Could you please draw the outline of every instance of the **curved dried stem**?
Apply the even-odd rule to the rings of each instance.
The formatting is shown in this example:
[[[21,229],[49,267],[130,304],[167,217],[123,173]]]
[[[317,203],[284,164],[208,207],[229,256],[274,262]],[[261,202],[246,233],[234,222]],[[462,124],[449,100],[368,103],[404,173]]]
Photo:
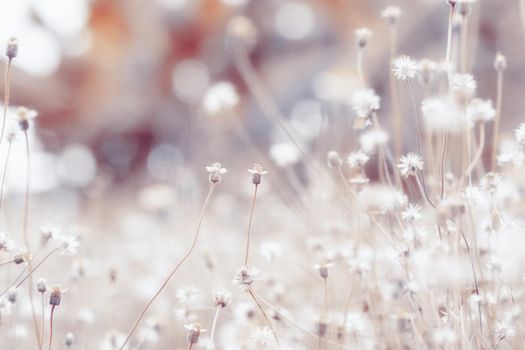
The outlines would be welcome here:
[[[199,235],[200,229],[212,195],[214,191],[215,187],[215,182],[210,185],[209,191],[203,206],[199,219],[196,231],[191,245],[179,262],[175,266],[170,272],[162,284],[157,291],[145,306],[122,344],[119,348],[119,350],[123,350],[126,345],[129,341],[139,325],[149,308],[164,289],[175,273],[191,254],[195,248]]]

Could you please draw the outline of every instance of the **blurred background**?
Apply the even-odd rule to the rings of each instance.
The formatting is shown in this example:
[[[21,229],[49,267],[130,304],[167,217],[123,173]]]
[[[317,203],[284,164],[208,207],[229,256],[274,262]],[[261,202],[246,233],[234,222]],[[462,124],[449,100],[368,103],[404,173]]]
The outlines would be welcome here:
[[[357,1],[353,0],[292,1],[280,0],[251,1],[247,0],[100,0],[28,0],[0,1],[0,39],[4,42],[13,35],[19,39],[20,47],[12,77],[12,102],[16,105],[26,105],[39,111],[38,126],[43,148],[73,159],[78,156],[96,159],[97,171],[87,170],[92,175],[104,173],[111,177],[111,182],[134,181],[129,175],[147,168],[147,176],[168,180],[175,167],[190,163],[202,165],[218,158],[228,163],[245,154],[223,121],[219,123],[203,111],[202,100],[208,89],[218,81],[229,80],[241,96],[236,115],[248,129],[254,143],[265,149],[276,139],[239,75],[225,41],[226,25],[232,16],[243,13],[253,21],[258,32],[258,40],[250,58],[284,114],[300,123],[319,124],[321,107],[347,100],[357,85],[354,69],[355,55],[355,28],[368,26],[373,34],[366,56],[365,67],[371,85],[382,98],[381,118],[388,120],[388,80],[383,78],[388,71],[388,29],[379,12],[388,5],[395,5],[407,11],[399,25],[399,53],[440,60],[444,55],[448,9],[441,0],[412,0],[398,1],[376,0]],[[505,84],[504,125],[515,126],[520,115],[524,53],[521,49],[524,39],[517,0],[481,0],[473,8],[472,32],[475,36],[472,53],[473,73],[480,83],[479,95],[490,99],[495,93],[495,74],[492,68],[495,52],[502,51],[507,57],[510,68]],[[88,185],[92,179],[84,171],[78,185]],[[336,110],[340,117],[348,120],[353,117],[351,112]]]

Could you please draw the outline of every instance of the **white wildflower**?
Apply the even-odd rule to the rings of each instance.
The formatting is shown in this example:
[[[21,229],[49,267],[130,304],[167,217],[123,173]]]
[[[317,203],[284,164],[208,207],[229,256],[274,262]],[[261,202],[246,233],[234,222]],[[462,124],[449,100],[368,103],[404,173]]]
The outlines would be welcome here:
[[[421,207],[417,205],[414,205],[410,203],[401,214],[402,219],[408,222],[411,222],[419,220],[422,216],[421,213]]]
[[[418,154],[414,153],[409,153],[401,157],[400,162],[398,166],[402,175],[407,178],[407,177],[416,175],[418,170],[423,170],[423,162],[421,158]]]
[[[396,78],[400,80],[405,80],[415,78],[417,74],[418,70],[418,65],[415,60],[408,56],[400,56],[394,60],[393,65],[394,66],[393,71]]]
[[[474,125],[478,123],[482,123],[487,122],[494,119],[496,112],[494,108],[491,100],[483,100],[478,98],[474,98],[467,107],[467,116],[469,120],[470,126]]]

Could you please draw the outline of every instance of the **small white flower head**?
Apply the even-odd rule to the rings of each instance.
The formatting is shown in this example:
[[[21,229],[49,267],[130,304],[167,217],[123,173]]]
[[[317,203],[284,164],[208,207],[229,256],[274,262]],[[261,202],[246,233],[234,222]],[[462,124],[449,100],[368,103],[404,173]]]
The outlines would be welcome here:
[[[467,107],[467,115],[469,123],[472,126],[481,123],[487,122],[493,120],[496,114],[496,112],[490,99],[484,100],[478,98],[474,98]]]
[[[233,282],[240,285],[249,286],[255,281],[256,281],[259,274],[259,270],[253,267],[249,266],[243,266],[243,267],[239,269],[237,273],[235,274]]]
[[[46,292],[48,288],[46,280],[42,278],[40,278],[37,282],[36,287],[37,285],[37,291],[40,293],[44,293]]]
[[[518,145],[523,146],[521,147],[525,146],[525,123],[522,123],[514,132],[515,139]]]
[[[24,131],[28,130],[29,126],[29,121],[37,117],[39,115],[38,114],[35,110],[29,109],[25,107],[19,107],[16,112],[16,118],[18,122],[19,126],[22,131]]]
[[[296,164],[300,158],[300,153],[297,147],[293,144],[289,142],[282,142],[273,144],[270,148],[270,156],[276,163],[280,167],[285,167]]]
[[[217,162],[216,162],[211,165],[212,166],[207,166],[206,169],[208,171],[209,175],[209,182],[213,184],[216,184],[221,182],[223,174],[227,173],[227,169],[223,167],[221,163]]]
[[[232,293],[225,289],[221,289],[214,292],[213,295],[214,306],[224,308],[230,305],[231,305],[232,299]]]
[[[252,333],[251,338],[259,348],[266,348],[271,345],[274,339],[272,330],[268,327],[259,327]]]
[[[363,118],[369,118],[373,112],[376,112],[380,107],[380,98],[376,94],[373,89],[364,89],[356,91],[351,98],[352,109],[356,112],[358,117]]]
[[[400,8],[399,7],[391,6],[387,6],[381,13],[381,17],[387,20],[388,24],[393,25],[395,25],[398,21],[401,16],[402,12]]]
[[[357,150],[359,151],[353,152],[347,157],[347,163],[351,169],[360,169],[364,167],[369,160],[370,158],[368,155],[361,150]]]
[[[453,74],[451,81],[451,89],[459,103],[466,103],[476,95],[477,84],[472,75],[468,74]]]
[[[418,67],[419,72],[418,77],[420,82],[424,85],[429,85],[433,83],[438,73],[438,64],[434,61],[426,58],[419,60]]]
[[[221,81],[209,87],[204,95],[202,103],[204,108],[208,113],[213,114],[225,111],[229,111],[235,107],[236,107],[240,100],[240,98],[233,84],[227,81]]]
[[[497,72],[503,72],[507,67],[507,62],[506,57],[499,52],[496,55],[494,63],[494,67]]]
[[[481,179],[481,183],[480,184],[481,188],[491,194],[495,193],[501,184],[501,178],[499,174],[493,172],[489,172]]]
[[[356,39],[356,43],[358,47],[358,48],[362,48],[366,47],[367,44],[372,35],[372,32],[367,28],[359,28],[355,31]]]
[[[401,157],[398,167],[400,169],[401,175],[407,178],[411,176],[416,176],[417,172],[423,170],[423,161],[419,155],[411,152]]]
[[[197,323],[185,324],[184,327],[188,332],[187,339],[190,344],[194,344],[198,343],[200,335],[208,330],[202,329],[202,325],[200,323],[196,322]]]
[[[50,239],[56,240],[61,238],[62,236],[62,231],[61,226],[57,225],[53,225],[48,223],[44,223],[40,228],[41,238],[43,244],[47,243]]]
[[[415,78],[418,72],[418,64],[415,60],[408,56],[400,56],[393,61],[393,70],[395,77],[399,80],[405,80]]]
[[[255,45],[257,41],[257,31],[255,27],[250,19],[246,17],[241,15],[237,15],[229,20],[226,31],[229,41],[230,39],[233,45],[241,45],[251,50]]]
[[[255,185],[259,185],[261,182],[263,174],[264,175],[268,174],[268,171],[265,171],[261,165],[257,164],[255,164],[252,169],[248,169],[248,171],[251,175],[252,173],[252,183]]]
[[[402,219],[408,222],[412,222],[421,219],[422,215],[421,214],[421,207],[417,205],[414,205],[410,203],[401,214]]]
[[[329,274],[329,267],[330,269],[333,265],[333,264],[326,261],[323,262],[315,265],[314,264],[314,269],[318,271],[321,277],[321,278],[325,279],[328,278]]]
[[[65,343],[66,347],[71,347],[73,345],[75,338],[74,334],[71,332],[67,332],[64,339],[64,345]]]
[[[18,41],[15,37],[11,37],[8,41],[7,44],[5,54],[8,58],[10,60],[16,57],[18,53]]]

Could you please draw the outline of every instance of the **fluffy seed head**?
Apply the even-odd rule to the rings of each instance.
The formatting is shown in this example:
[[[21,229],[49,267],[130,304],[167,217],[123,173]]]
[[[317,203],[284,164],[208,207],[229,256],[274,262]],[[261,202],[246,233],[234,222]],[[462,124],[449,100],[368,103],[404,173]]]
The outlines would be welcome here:
[[[262,175],[268,174],[268,171],[265,171],[261,165],[257,164],[256,163],[252,169],[248,169],[248,172],[252,174],[252,182],[254,185],[258,185],[260,184],[262,179]]]
[[[208,171],[209,175],[209,182],[215,184],[220,183],[222,179],[222,175],[226,173],[227,173],[227,169],[223,167],[222,167],[221,163],[217,162],[216,162],[211,165],[212,166],[207,166],[206,169]]]

